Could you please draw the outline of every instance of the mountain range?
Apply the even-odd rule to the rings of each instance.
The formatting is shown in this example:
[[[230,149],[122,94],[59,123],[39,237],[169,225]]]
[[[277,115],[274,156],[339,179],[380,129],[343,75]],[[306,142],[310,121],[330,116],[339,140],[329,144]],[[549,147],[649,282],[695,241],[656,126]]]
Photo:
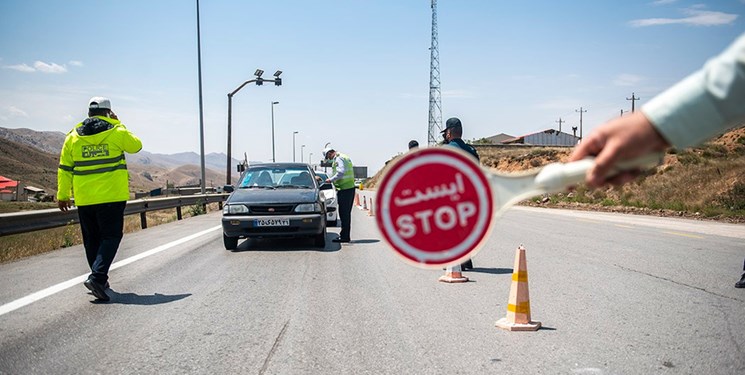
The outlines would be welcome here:
[[[0,128],[0,175],[20,181],[22,185],[29,185],[43,188],[49,193],[56,192],[56,176],[60,153],[66,134],[58,131],[37,131],[25,128]],[[135,191],[148,191],[152,189],[169,185],[178,186],[194,186],[200,184],[201,168],[200,154],[192,152],[166,154],[154,153],[142,150],[138,154],[126,154],[130,176],[130,188]],[[207,186],[220,186],[225,183],[226,153],[211,153],[205,155],[205,181]],[[239,174],[233,173],[232,178],[234,184]],[[235,166],[240,162],[233,158],[231,166]]]

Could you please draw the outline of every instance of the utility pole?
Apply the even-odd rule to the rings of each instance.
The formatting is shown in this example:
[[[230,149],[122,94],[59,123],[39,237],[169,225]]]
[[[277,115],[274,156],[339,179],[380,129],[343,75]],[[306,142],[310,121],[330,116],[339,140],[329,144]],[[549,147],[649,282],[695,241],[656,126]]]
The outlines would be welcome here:
[[[558,131],[560,134],[561,130],[561,124],[566,121],[563,121],[560,117],[558,121],[554,121],[557,122],[559,124]]]
[[[573,134],[576,138],[577,134],[577,129],[579,128],[575,127],[572,127]]]
[[[635,97],[634,93],[632,91],[632,97],[630,98],[626,98],[626,100],[631,100],[632,102],[632,104],[631,108],[632,108],[631,112],[634,113],[635,109],[635,101],[640,99],[639,97]]]
[[[580,134],[579,136],[580,142],[583,138],[583,113],[586,112],[587,112],[587,110],[583,110],[583,107],[580,107],[580,109],[574,111],[580,113],[580,117],[579,128]]]
[[[432,18],[431,30],[430,63],[429,103],[428,140],[428,145],[432,146],[437,143],[437,137],[442,128],[442,117],[441,100],[440,77],[439,52],[437,17],[437,0],[431,0]]]
[[[620,117],[622,117],[624,113],[624,111],[622,108],[620,111]]]

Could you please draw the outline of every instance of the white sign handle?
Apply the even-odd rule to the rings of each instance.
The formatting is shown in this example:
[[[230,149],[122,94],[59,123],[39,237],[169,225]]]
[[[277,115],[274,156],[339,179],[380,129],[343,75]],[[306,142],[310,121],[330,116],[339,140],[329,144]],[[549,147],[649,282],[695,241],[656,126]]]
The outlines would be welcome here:
[[[594,157],[567,163],[553,163],[537,169],[521,173],[503,174],[487,172],[496,199],[495,210],[499,213],[513,204],[528,198],[543,194],[565,191],[568,187],[581,183],[585,180],[586,173],[594,164]],[[622,171],[641,170],[653,168],[661,164],[664,153],[653,153],[634,159],[617,163],[607,176],[612,176]]]

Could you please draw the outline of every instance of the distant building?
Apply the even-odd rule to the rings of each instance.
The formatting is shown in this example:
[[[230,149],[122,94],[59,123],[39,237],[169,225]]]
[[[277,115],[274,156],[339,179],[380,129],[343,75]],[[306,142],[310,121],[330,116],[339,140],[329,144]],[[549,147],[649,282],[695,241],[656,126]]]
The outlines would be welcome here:
[[[484,138],[486,140],[491,144],[502,144],[503,141],[515,138],[514,136],[503,133],[500,133],[500,134]]]
[[[46,198],[46,193],[44,189],[31,186],[23,186],[23,192],[24,196],[26,196],[28,201],[35,202],[41,201]]]
[[[0,176],[0,200],[5,201],[13,201],[17,200],[18,188],[19,181],[15,181],[4,176]]]
[[[579,142],[580,138],[574,135],[558,131],[554,129],[547,129],[545,130],[508,139],[501,142],[503,144],[520,144],[542,146],[574,146]]]

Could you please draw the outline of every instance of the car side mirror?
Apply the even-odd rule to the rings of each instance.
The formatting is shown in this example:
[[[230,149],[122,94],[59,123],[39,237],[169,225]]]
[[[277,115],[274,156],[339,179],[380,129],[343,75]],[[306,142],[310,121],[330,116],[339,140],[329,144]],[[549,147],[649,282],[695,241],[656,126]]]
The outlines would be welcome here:
[[[223,188],[223,192],[228,193],[232,193],[234,190],[234,186],[232,185],[224,185]]]
[[[235,167],[237,168],[237,172],[244,172],[246,168],[247,167],[243,164],[239,164]]]
[[[320,187],[319,189],[322,190],[329,190],[334,188],[332,184],[330,183],[323,183]]]

